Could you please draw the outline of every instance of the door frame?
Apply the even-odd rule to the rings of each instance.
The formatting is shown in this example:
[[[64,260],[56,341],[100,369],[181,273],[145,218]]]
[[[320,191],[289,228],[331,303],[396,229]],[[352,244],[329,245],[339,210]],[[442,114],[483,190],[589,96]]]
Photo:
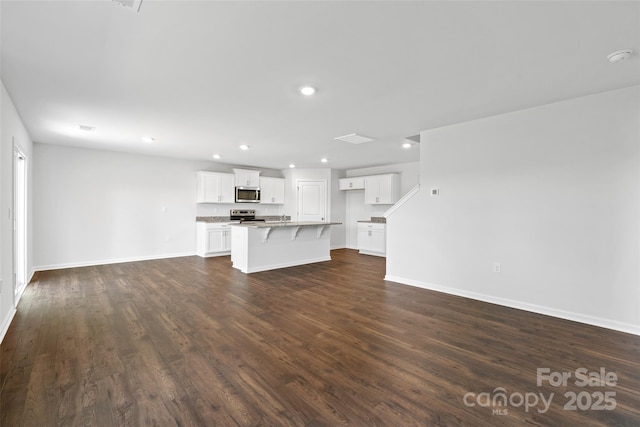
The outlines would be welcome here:
[[[311,183],[322,183],[324,187],[324,198],[325,196],[324,205],[324,221],[329,221],[328,215],[329,209],[329,203],[328,184],[327,180],[319,179],[298,179],[296,182],[296,221],[299,221],[300,213],[300,184],[308,182]]]
[[[13,144],[12,174],[13,186],[12,209],[12,216],[13,272],[13,280],[12,280],[14,307],[16,307],[25,289],[28,282],[28,271],[27,250],[28,240],[27,236],[28,204],[28,159],[23,150],[16,144],[14,139]]]

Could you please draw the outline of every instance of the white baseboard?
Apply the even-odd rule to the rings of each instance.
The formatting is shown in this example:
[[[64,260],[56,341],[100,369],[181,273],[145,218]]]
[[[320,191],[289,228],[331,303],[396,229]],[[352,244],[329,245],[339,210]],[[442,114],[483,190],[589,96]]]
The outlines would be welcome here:
[[[10,311],[7,314],[5,318],[2,323],[0,333],[0,344],[4,339],[4,338],[13,319],[17,311],[15,307],[11,307]]]
[[[196,255],[195,250],[194,252],[190,252],[171,254],[152,255],[148,256],[123,258],[77,262],[58,264],[45,265],[33,267],[35,271],[55,270],[60,269],[82,267],[113,264],[131,262],[146,261],[151,260],[172,258],[192,256]]]
[[[331,260],[331,257],[322,257],[320,258],[316,258],[298,261],[283,263],[268,265],[259,266],[249,269],[244,273],[252,273],[271,270],[290,267],[320,262],[329,261]]]
[[[229,251],[224,251],[222,252],[211,253],[205,254],[197,253],[196,255],[202,258],[207,258],[224,256],[228,256],[232,253]]]
[[[330,250],[345,249],[347,247],[344,245],[335,245],[337,246],[332,246],[331,245]]]
[[[582,323],[614,330],[636,335],[640,335],[640,325],[636,325],[579,313],[571,312],[509,299],[457,289],[430,283],[413,280],[395,276],[387,275],[384,280],[449,294],[508,307],[527,311],[549,316]]]
[[[365,250],[359,250],[359,253],[362,254],[366,255],[382,257],[386,257],[386,254],[382,253],[369,251]]]

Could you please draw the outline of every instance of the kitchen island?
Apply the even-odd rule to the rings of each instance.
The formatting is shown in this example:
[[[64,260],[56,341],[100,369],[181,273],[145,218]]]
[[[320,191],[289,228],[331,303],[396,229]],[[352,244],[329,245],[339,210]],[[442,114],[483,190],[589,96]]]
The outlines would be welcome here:
[[[250,273],[300,265],[331,260],[330,253],[330,226],[341,224],[333,222],[266,222],[264,223],[249,223],[231,224],[231,258],[233,267],[245,273]]]

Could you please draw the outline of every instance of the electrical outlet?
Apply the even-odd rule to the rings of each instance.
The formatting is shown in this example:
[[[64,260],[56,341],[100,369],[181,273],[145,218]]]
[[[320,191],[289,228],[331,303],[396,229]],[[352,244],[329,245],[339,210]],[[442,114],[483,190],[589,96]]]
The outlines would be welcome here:
[[[493,272],[496,273],[500,273],[501,271],[501,263],[497,262],[494,262],[493,265]]]

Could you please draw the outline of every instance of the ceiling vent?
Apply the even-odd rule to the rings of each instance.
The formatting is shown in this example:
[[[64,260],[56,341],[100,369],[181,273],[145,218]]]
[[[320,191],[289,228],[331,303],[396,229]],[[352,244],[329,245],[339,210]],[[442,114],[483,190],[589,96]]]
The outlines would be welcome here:
[[[96,128],[92,126],[90,126],[79,124],[78,127],[81,130],[87,132],[93,132]]]
[[[139,12],[141,7],[142,1],[144,0],[111,0],[114,2],[124,7],[129,8],[135,11],[135,12]]]
[[[338,140],[354,144],[359,144],[374,141],[374,139],[361,135],[355,134],[357,133],[354,133],[350,134],[334,138],[336,140]]]

